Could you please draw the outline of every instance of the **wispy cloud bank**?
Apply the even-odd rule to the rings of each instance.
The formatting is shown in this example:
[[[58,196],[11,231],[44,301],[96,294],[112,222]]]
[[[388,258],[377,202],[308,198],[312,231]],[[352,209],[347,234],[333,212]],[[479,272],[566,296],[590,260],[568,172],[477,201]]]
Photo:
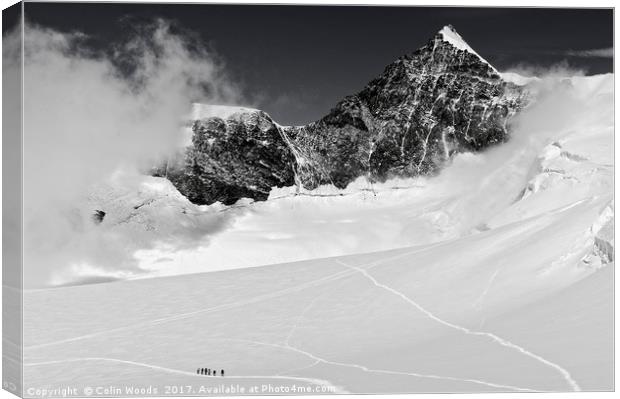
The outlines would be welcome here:
[[[608,48],[593,49],[581,50],[571,50],[563,53],[568,56],[590,58],[598,57],[601,58],[613,58],[614,54],[614,50],[612,46]]]
[[[535,77],[548,79],[568,77],[585,75],[585,70],[570,65],[568,61],[564,60],[560,62],[552,65],[545,65],[547,66],[524,63],[520,63],[507,68],[504,72],[516,73],[517,74],[526,77]]]
[[[92,185],[105,180],[119,170],[146,170],[179,149],[182,144],[183,117],[189,113],[191,103],[195,101],[222,104],[237,104],[241,102],[241,91],[227,75],[217,56],[182,35],[176,34],[168,22],[161,20],[133,27],[134,31],[127,39],[114,42],[111,49],[96,51],[84,44],[88,37],[80,33],[63,33],[26,22],[24,65],[24,222],[27,227],[24,244],[29,257],[29,282],[45,280],[47,272],[72,262],[66,255],[80,254],[84,260],[89,260],[105,246],[103,236],[86,242],[82,227],[93,225],[90,221],[92,210],[81,208]],[[13,32],[4,38],[3,65],[6,71],[17,70],[20,66],[19,52],[20,44],[19,32]]]

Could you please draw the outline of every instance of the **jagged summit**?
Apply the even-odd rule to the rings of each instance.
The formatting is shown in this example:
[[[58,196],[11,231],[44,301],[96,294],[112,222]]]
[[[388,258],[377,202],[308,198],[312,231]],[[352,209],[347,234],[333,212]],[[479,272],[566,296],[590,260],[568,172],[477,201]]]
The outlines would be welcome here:
[[[297,185],[299,189],[313,189],[324,183],[342,188],[363,175],[370,181],[384,181],[388,178],[435,174],[457,152],[477,151],[505,141],[509,135],[509,120],[522,106],[526,98],[525,89],[504,80],[498,72],[466,43],[453,27],[448,25],[415,52],[401,57],[387,66],[381,75],[367,84],[362,90],[341,100],[326,116],[305,126],[284,127],[278,124],[268,115],[262,111],[239,107],[201,105],[193,107],[192,144],[186,151],[185,158],[167,171],[166,175],[189,200],[198,204],[208,204],[218,201],[231,204],[244,197],[260,200],[267,199],[271,188]]]
[[[457,32],[452,25],[446,25],[438,32],[438,36],[439,36],[445,41],[446,41],[454,46],[458,49],[468,51],[473,54],[478,55],[464,40]]]
[[[460,50],[466,51],[476,56],[483,62],[489,66],[493,71],[499,74],[498,70],[475,51],[461,36],[455,29],[452,25],[449,24],[443,27],[438,33],[436,37],[450,44],[456,48]]]

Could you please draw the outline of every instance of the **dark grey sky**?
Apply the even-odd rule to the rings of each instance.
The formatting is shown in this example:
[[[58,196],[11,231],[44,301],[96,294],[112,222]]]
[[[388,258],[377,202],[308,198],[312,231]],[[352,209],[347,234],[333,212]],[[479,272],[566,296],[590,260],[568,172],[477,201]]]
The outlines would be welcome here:
[[[171,20],[183,29],[194,32],[225,60],[229,74],[238,81],[249,95],[262,97],[260,106],[282,124],[301,124],[320,118],[345,95],[355,93],[400,55],[413,51],[423,45],[444,25],[451,24],[475,50],[501,71],[521,63],[545,67],[561,62],[584,70],[589,74],[612,72],[613,58],[578,56],[579,51],[613,47],[613,11],[609,9],[445,8],[411,7],[296,6],[117,4],[26,3],[25,12],[27,20],[63,31],[78,30],[93,36],[92,45],[104,47],[128,34],[120,20],[147,21],[160,17]]]

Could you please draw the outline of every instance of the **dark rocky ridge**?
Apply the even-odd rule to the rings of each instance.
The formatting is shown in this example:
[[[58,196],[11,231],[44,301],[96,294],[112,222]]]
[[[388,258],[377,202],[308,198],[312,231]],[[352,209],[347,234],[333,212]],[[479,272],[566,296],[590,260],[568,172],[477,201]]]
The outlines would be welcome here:
[[[211,117],[194,121],[192,127],[192,145],[186,149],[184,158],[178,160],[157,171],[156,175],[165,176],[174,184],[176,188],[192,202],[198,204],[209,204],[219,201],[225,204],[232,204],[241,198],[266,199],[271,188],[294,185],[294,157],[288,146],[282,137],[282,129],[265,112],[256,110],[242,110],[225,118]]]
[[[265,113],[257,110],[242,110],[222,116],[212,116],[194,121],[192,146],[187,149],[184,158],[168,166],[166,175],[189,200],[198,204],[209,204],[218,201],[231,204],[244,197],[265,201],[271,188],[296,185],[308,189],[330,183],[342,189],[361,175],[372,181],[383,181],[391,177],[435,174],[454,152],[478,151],[508,139],[509,119],[524,106],[526,95],[522,88],[503,80],[494,68],[467,47],[451,27],[446,27],[424,46],[410,55],[405,55],[386,67],[382,75],[372,81],[359,93],[346,97],[322,119],[302,127],[281,127]]]

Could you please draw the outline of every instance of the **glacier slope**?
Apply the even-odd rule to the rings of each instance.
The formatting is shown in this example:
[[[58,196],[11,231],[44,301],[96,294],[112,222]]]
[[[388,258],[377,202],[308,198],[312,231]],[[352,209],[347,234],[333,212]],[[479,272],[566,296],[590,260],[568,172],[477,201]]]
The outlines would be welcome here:
[[[465,238],[415,248],[221,272],[30,291],[25,295],[25,386],[68,384],[80,386],[115,384],[205,384],[220,383],[194,374],[196,367],[215,367],[227,370],[226,382],[245,384],[298,381],[289,378],[302,378],[308,384],[328,384],[350,392],[418,392],[609,389],[612,383],[606,371],[610,369],[612,266],[596,270],[571,264],[549,270],[548,263],[562,256],[595,216],[597,203],[586,202]],[[549,329],[561,333],[561,339],[551,339]],[[49,309],[65,309],[60,314]]]
[[[131,276],[152,278],[88,285],[26,290],[24,297],[25,387],[73,385],[80,387],[132,384],[214,386],[223,382],[243,385],[294,384],[334,388],[339,393],[613,390],[613,106],[612,75],[569,79],[568,101],[558,109],[556,95],[543,98],[511,142],[482,154],[462,154],[437,178],[394,181],[372,187],[362,181],[344,191],[326,187],[299,195],[279,189],[266,203],[239,203],[233,207],[197,207],[185,201],[161,179],[147,178],[142,181],[139,202],[131,192],[115,202],[120,215],[125,203],[135,204],[123,216],[113,213],[99,227],[119,240],[134,236],[130,248],[141,248],[134,259],[142,272]],[[225,369],[228,377],[197,376],[197,367]],[[161,240],[172,232],[188,231],[185,246]],[[91,200],[100,203],[111,191],[103,190]],[[217,229],[203,230],[216,221]],[[210,242],[200,244],[206,233]]]

